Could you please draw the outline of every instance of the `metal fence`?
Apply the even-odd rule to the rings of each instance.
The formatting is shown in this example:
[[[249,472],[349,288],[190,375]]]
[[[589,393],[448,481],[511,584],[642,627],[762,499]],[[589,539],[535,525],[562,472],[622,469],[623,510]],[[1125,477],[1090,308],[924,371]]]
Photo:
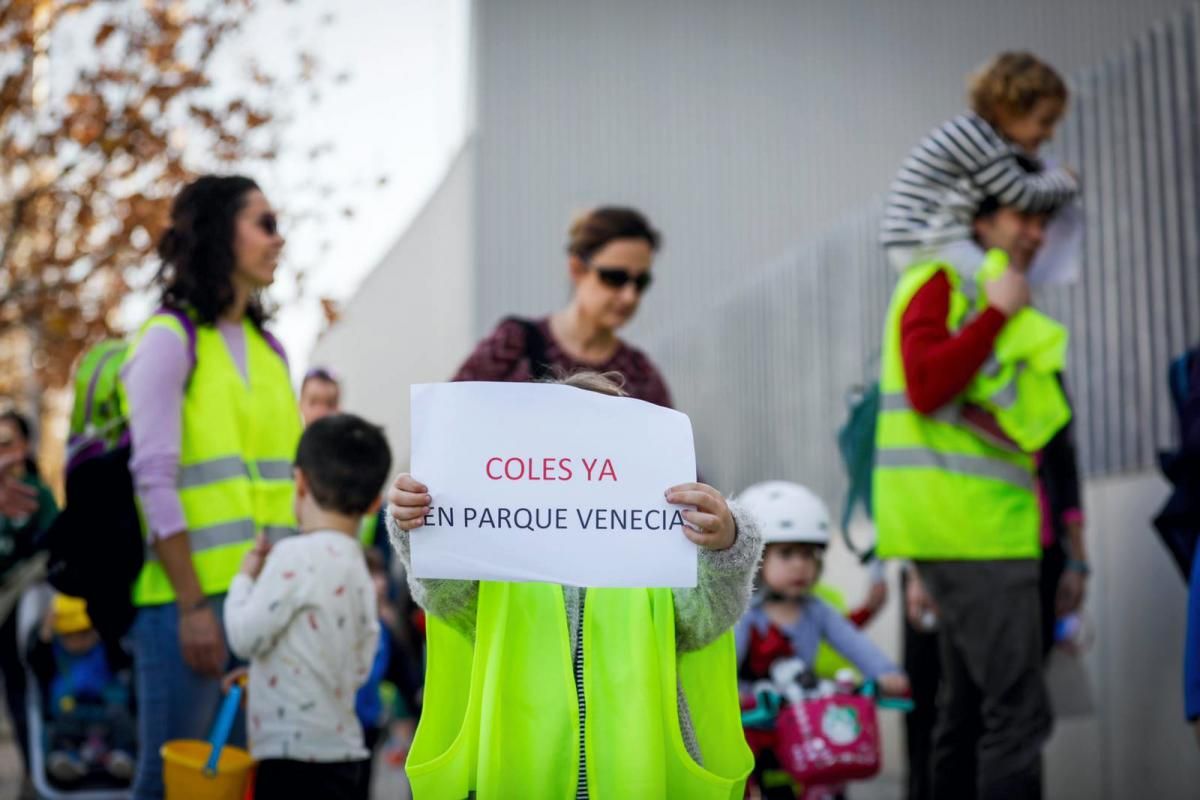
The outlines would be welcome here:
[[[1080,170],[1087,225],[1083,274],[1075,286],[1045,291],[1037,305],[1069,327],[1072,337],[1067,382],[1074,401],[1081,462],[1086,475],[1099,476],[1153,467],[1158,449],[1172,442],[1175,426],[1164,379],[1169,358],[1200,339],[1200,233],[1197,229],[1197,171],[1200,166],[1200,57],[1200,6],[1194,6],[1153,28],[1101,64],[1073,76],[1072,105],[1049,156]],[[876,376],[882,320],[894,281],[878,243],[880,202],[830,232],[754,272],[721,301],[688,320],[649,331],[641,340],[665,367],[676,394],[695,424],[702,473],[719,487],[730,491],[764,478],[790,478],[808,483],[832,498],[845,487],[834,435],[846,417],[848,392]]]

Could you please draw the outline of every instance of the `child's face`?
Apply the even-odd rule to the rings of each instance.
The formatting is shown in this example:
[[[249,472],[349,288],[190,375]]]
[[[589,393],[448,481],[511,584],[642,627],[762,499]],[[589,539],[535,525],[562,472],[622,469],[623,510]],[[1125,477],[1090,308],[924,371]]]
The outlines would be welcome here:
[[[808,595],[819,580],[822,568],[823,548],[816,545],[801,543],[771,543],[766,546],[762,569],[762,581],[771,591],[788,599],[800,599]]]
[[[1031,154],[1035,154],[1044,143],[1052,139],[1056,127],[1064,111],[1062,102],[1054,98],[1044,97],[1039,99],[1029,113],[1018,117],[1009,117],[1002,115],[999,126],[1004,136]]]
[[[303,422],[306,427],[319,419],[338,412],[340,405],[340,389],[337,383],[325,380],[318,377],[312,377],[303,384],[299,403]]]
[[[59,642],[67,652],[76,655],[88,652],[99,643],[99,637],[97,631],[91,627],[82,631],[58,635]]]

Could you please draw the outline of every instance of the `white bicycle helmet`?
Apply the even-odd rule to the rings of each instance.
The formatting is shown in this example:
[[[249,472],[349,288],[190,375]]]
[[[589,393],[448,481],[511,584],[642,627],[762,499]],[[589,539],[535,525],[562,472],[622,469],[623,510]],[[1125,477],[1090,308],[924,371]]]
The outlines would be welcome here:
[[[784,481],[766,481],[748,487],[736,499],[759,523],[764,543],[792,542],[826,546],[830,543],[832,526],[829,512],[824,502],[810,490],[798,484]]]

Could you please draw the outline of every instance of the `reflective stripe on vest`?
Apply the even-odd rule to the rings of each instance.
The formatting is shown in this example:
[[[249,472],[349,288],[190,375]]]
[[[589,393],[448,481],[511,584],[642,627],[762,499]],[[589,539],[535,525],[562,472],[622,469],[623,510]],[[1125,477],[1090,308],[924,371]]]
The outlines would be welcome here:
[[[181,467],[178,485],[179,489],[192,488],[233,478],[251,478],[251,469],[240,456],[231,456]],[[285,460],[261,460],[255,463],[255,469],[260,477],[265,480],[292,480],[293,463]]]
[[[876,456],[876,465],[883,467],[931,467],[947,472],[977,477],[988,477],[1008,483],[1025,490],[1034,490],[1033,478],[1029,462],[1024,459],[1017,460],[1001,459],[982,453],[951,453],[925,447],[900,446],[878,450]],[[950,425],[963,424],[962,405],[958,402],[952,402],[932,413],[920,417]],[[880,413],[901,411],[919,414],[913,409],[906,392],[881,394]]]
[[[238,455],[215,460],[182,466],[179,473],[178,488],[182,489],[193,488],[233,478],[250,478],[250,472],[244,461]]]
[[[244,321],[246,372],[244,377],[229,353],[221,332],[211,325],[196,326],[196,362],[189,377],[183,400],[180,461],[177,484],[194,566],[202,591],[207,595],[224,593],[260,530],[273,542],[294,533],[292,466],[302,426],[286,364],[250,322]],[[133,587],[133,602],[138,606],[161,604],[174,600],[174,589],[151,548],[147,547],[147,560]],[[131,348],[132,359],[145,332],[157,327],[167,328],[187,343],[187,335],[176,316],[156,315],[142,329]]]
[[[902,277],[891,302],[884,333],[880,412],[877,425],[873,497],[879,555],[920,559],[989,559],[1037,557],[1039,512],[1034,491],[1034,462],[1030,455],[994,444],[962,420],[962,401],[956,401],[930,415],[919,414],[909,404],[900,345],[900,322],[914,294],[940,271],[945,271],[953,289],[946,327],[953,332],[959,328],[969,308],[956,273],[940,264],[917,265]],[[996,361],[990,364],[995,394],[1003,394],[1006,383],[996,377],[1012,370]]]
[[[877,454],[876,466],[884,468],[931,468],[942,472],[972,477],[987,478],[1006,483],[1028,492],[1034,490],[1034,477],[1029,471],[1014,465],[984,457],[945,453],[926,448],[881,449]]]
[[[480,581],[475,630],[465,632],[432,615],[427,617],[428,662],[423,711],[406,766],[414,797],[424,800],[459,800],[465,797],[575,798],[579,761],[579,715],[562,587],[550,584],[517,584]],[[741,727],[733,636],[730,630],[700,651],[676,652],[673,597],[670,589],[588,589],[582,626],[588,796],[594,800],[665,798],[684,800],[740,800],[753,760]],[[688,753],[679,723],[680,689],[689,711],[704,764],[698,764]]]
[[[232,544],[254,539],[258,531],[252,519],[244,519],[187,531],[191,551],[195,554]],[[297,532],[297,528],[272,526],[263,529],[266,538],[273,544]],[[157,560],[157,555],[152,547],[147,546],[146,559]]]

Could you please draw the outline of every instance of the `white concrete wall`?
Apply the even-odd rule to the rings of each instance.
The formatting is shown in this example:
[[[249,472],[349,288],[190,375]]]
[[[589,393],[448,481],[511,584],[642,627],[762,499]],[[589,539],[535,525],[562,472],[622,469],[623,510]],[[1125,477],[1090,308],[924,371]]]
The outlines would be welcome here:
[[[507,0],[474,4],[476,108],[479,143],[479,272],[476,332],[481,332],[507,313],[544,313],[561,303],[567,288],[562,252],[566,227],[572,212],[606,201],[641,206],[666,234],[658,279],[630,333],[633,337],[696,315],[698,308],[722,296],[784,250],[804,244],[885,191],[906,151],[931,127],[964,107],[965,75],[997,50],[1033,48],[1068,75],[1099,62],[1148,26],[1187,5],[1184,0],[1009,0],[941,0],[804,2],[771,0],[735,4],[724,0],[591,0]]]
[[[1183,722],[1182,667],[1187,587],[1149,522],[1170,491],[1164,481],[1154,473],[1139,473],[1092,481],[1084,489],[1092,574],[1086,611],[1096,640],[1083,659],[1083,669],[1095,707],[1091,716],[1056,720],[1056,730],[1045,752],[1047,800],[1190,800],[1200,797],[1200,749],[1189,727]],[[887,609],[868,631],[873,639],[900,662],[902,596],[894,566],[889,575],[891,592]],[[840,541],[830,550],[826,579],[843,589],[852,604],[866,591],[866,576]],[[885,772],[879,782],[889,787],[900,786],[905,762],[901,721],[896,713],[885,713]]]
[[[345,383],[344,408],[385,426],[397,468],[407,465],[409,437],[409,384],[446,380],[472,346],[471,318],[475,263],[472,245],[474,147],[469,138],[428,203],[343,310],[342,320],[320,338],[309,364],[330,366],[341,375]]]

